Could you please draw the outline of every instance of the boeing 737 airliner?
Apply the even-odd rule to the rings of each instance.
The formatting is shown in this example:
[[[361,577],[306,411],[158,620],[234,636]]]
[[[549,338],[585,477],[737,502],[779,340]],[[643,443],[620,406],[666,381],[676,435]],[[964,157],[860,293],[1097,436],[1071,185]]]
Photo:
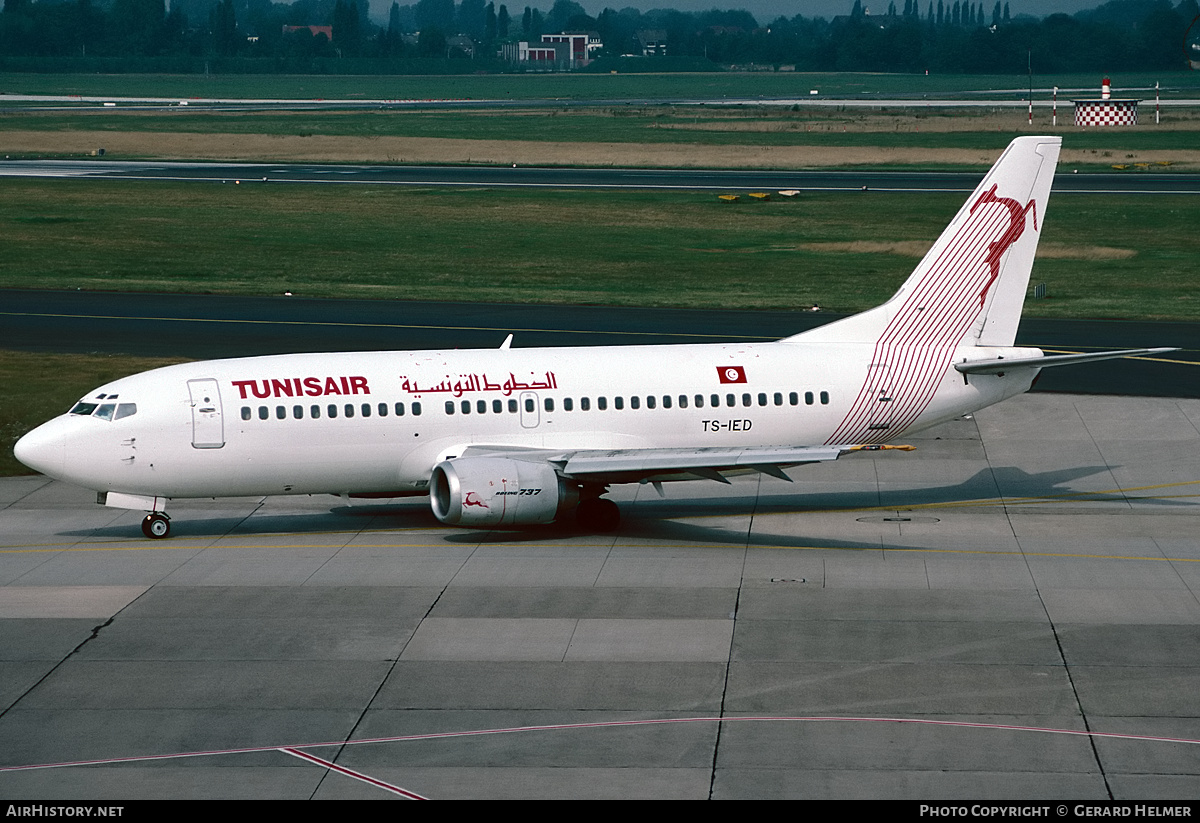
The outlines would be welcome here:
[[[149,538],[169,535],[167,504],[177,498],[325,493],[371,497],[428,495],[435,516],[446,524],[483,528],[543,524],[573,515],[584,530],[613,530],[620,518],[615,504],[602,496],[614,484],[704,478],[722,481],[733,472],[758,471],[789,481],[784,469],[874,447],[1025,392],[1042,367],[1168,351],[1147,349],[1055,356],[1013,346],[1061,142],[1056,136],[1015,139],[894,297],[874,309],[774,343],[511,349],[508,342],[494,350],[298,354],[186,363],[123,378],[98,388],[67,412],[25,435],[14,448],[19,461],[47,475],[93,489],[105,505],[148,511],[141,528]]]

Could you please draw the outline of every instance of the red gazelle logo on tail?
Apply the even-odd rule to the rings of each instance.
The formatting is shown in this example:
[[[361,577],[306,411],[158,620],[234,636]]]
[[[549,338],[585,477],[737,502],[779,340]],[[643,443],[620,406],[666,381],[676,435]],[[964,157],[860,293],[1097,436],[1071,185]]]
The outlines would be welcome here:
[[[1038,230],[1036,203],[1031,199],[1022,207],[1015,199],[996,196],[997,185],[993,185],[971,208],[972,215],[982,205],[990,203],[999,203],[1008,209],[1010,224],[1001,236],[989,245],[986,259],[991,274],[980,293],[980,307],[984,305],[989,290],[1000,274],[1000,261],[1005,253],[1023,234],[1026,224],[1026,215],[1032,210],[1034,231]]]

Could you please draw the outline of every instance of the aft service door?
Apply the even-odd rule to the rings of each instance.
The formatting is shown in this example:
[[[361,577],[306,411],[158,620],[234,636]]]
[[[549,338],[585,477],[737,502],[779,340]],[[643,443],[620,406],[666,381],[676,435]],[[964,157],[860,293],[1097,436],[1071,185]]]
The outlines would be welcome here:
[[[222,408],[217,381],[212,379],[188,380],[188,388],[190,396],[192,423],[192,444],[194,448],[201,449],[221,448],[224,444],[222,412]]]
[[[891,372],[887,363],[873,363],[870,367],[870,383],[874,396],[872,401],[871,415],[868,429],[872,431],[885,431],[890,428],[894,414],[894,399],[892,395]]]

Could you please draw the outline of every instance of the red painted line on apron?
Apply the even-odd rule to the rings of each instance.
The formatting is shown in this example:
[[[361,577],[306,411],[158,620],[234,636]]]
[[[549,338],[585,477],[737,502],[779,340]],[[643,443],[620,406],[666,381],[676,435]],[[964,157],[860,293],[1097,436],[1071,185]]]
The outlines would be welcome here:
[[[748,716],[744,717],[696,717],[611,721],[469,730],[281,746],[263,746],[221,750],[202,751],[1,767],[0,772],[151,761],[192,757],[280,751],[302,756],[300,750],[310,748],[419,741],[502,734],[660,725],[679,723],[804,722],[892,723],[901,724],[939,726],[955,728],[1017,731],[1030,733],[1055,734],[1096,738],[1200,745],[1200,739],[1189,738],[1004,724],[997,724],[915,718],[835,716]],[[344,773],[352,771],[315,757],[307,758]],[[383,782],[368,778],[370,782],[386,786]]]
[[[278,749],[279,750],[296,757],[324,767],[341,774],[393,793],[406,798],[422,800],[428,799],[416,793],[385,782],[348,768],[291,747]]]

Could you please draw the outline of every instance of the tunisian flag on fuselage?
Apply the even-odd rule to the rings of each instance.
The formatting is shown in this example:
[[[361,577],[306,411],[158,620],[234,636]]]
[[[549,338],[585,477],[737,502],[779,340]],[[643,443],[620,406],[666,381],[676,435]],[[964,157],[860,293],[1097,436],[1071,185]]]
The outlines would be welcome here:
[[[746,383],[747,380],[743,366],[725,366],[723,367],[716,367],[720,383],[725,384]]]

